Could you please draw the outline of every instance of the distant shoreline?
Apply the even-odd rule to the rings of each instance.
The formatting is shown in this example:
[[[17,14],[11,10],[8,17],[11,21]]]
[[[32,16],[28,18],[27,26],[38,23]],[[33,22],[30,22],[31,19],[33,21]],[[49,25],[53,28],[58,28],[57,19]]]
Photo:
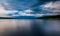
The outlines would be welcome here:
[[[50,16],[46,16],[36,18],[38,19],[60,19],[60,15],[52,15]]]
[[[51,15],[53,16],[45,16],[34,18],[21,18],[13,17],[15,18],[11,17],[0,17],[0,19],[60,19],[60,15],[53,15],[55,16]]]

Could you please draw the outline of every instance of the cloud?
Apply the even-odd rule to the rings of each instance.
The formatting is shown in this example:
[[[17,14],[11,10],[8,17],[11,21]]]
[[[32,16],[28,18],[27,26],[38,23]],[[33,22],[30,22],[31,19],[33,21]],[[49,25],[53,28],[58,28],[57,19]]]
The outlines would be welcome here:
[[[5,10],[4,7],[0,6],[0,14],[6,14],[18,12],[15,10]]]
[[[59,12],[60,12],[60,1],[55,1],[57,2],[49,2],[40,6],[43,12],[43,10],[50,12],[54,13],[53,12],[55,13],[56,11],[56,13]]]
[[[31,10],[27,9],[29,10],[20,11],[15,13],[13,13],[9,16],[35,16],[35,14],[31,14],[29,13],[33,11]],[[17,13],[17,14],[16,15],[16,13]]]
[[[3,0],[1,1],[2,3],[5,8],[5,9],[12,10],[10,9],[15,10],[20,10],[18,11],[22,10],[25,10],[31,8],[31,6],[39,2],[36,1],[38,0]]]
[[[33,14],[29,14],[23,13],[19,16],[36,16]]]
[[[8,14],[10,14],[18,12],[19,11],[13,10],[5,10],[3,6],[1,4],[0,7],[0,17],[12,17],[7,15]]]
[[[22,13],[18,14],[13,14],[11,15],[16,17],[17,16],[35,16],[35,14],[29,14],[25,13]]]
[[[18,11],[14,10],[11,8],[10,7],[9,2],[8,4],[7,0],[0,0],[0,15],[5,15],[10,13],[14,13]]]
[[[33,4],[37,3],[37,0],[31,0],[33,1],[29,0],[23,0],[25,1],[19,0],[1,0],[0,3],[0,15],[4,15],[2,16],[6,15],[11,14],[10,16],[15,16],[13,15],[20,16],[24,16],[22,15],[31,16],[33,14],[26,14],[32,12],[34,12],[28,8],[31,8],[31,5],[35,5]],[[22,10],[22,11],[21,12],[21,10]],[[19,14],[16,14],[17,13]]]
[[[49,12],[52,12],[53,13],[54,12],[55,13],[55,12],[60,12],[60,1],[54,1],[54,2],[51,1],[41,5],[40,6],[38,9],[38,6],[36,6],[36,8],[33,7],[33,8],[31,6],[33,6],[33,5],[38,3],[39,4],[37,0],[25,0],[23,1],[23,0],[2,0],[0,1],[0,15],[8,15],[8,16],[43,16],[44,14],[40,14],[41,11],[41,12],[46,14],[47,11],[49,13]],[[8,15],[8,14],[11,14],[11,15]],[[35,11],[33,9],[35,9]],[[31,8],[32,8],[32,11]],[[32,14],[32,13],[34,13]],[[47,1],[47,0],[46,0]],[[43,2],[42,2],[43,3]],[[40,9],[39,9],[40,8]]]
[[[26,9],[28,10],[24,10],[23,12],[28,13],[35,12],[30,9]]]

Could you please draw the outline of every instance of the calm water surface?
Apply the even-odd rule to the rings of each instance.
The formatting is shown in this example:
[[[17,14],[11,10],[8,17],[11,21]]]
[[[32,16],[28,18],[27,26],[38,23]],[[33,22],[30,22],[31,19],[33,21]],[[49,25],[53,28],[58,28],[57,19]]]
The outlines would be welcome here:
[[[59,36],[60,34],[60,20],[56,19],[0,19],[0,36]]]

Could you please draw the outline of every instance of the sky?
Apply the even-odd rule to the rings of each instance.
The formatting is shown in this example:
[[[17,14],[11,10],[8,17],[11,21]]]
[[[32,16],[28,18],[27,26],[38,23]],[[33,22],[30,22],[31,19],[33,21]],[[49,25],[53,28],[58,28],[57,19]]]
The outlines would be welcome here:
[[[4,17],[9,16],[42,16],[44,14],[51,14],[49,13],[56,14],[60,14],[60,1],[58,0],[0,0],[0,16],[6,16]]]

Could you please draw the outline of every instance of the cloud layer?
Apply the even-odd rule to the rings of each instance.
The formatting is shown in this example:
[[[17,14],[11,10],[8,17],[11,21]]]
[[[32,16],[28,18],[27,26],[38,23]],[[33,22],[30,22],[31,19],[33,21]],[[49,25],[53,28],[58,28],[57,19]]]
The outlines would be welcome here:
[[[45,0],[47,1],[41,0],[37,1],[39,0],[0,0],[0,17],[1,15],[5,16],[3,15],[10,16],[43,16],[43,15],[48,13],[49,15],[49,13],[56,14],[60,14],[60,1],[56,1],[56,0],[55,1],[51,0],[52,1]],[[37,4],[38,6],[35,7],[31,7]],[[45,4],[40,4],[40,3],[44,3]]]
[[[42,10],[43,11],[47,11],[49,14],[49,12],[56,13],[60,13],[60,1],[55,1],[57,2],[49,2],[40,6]]]
[[[11,10],[20,10],[18,11],[23,10],[30,8],[31,8],[31,6],[39,2],[36,1],[38,0],[2,0],[2,4],[5,8],[5,9],[9,10],[13,9]]]

